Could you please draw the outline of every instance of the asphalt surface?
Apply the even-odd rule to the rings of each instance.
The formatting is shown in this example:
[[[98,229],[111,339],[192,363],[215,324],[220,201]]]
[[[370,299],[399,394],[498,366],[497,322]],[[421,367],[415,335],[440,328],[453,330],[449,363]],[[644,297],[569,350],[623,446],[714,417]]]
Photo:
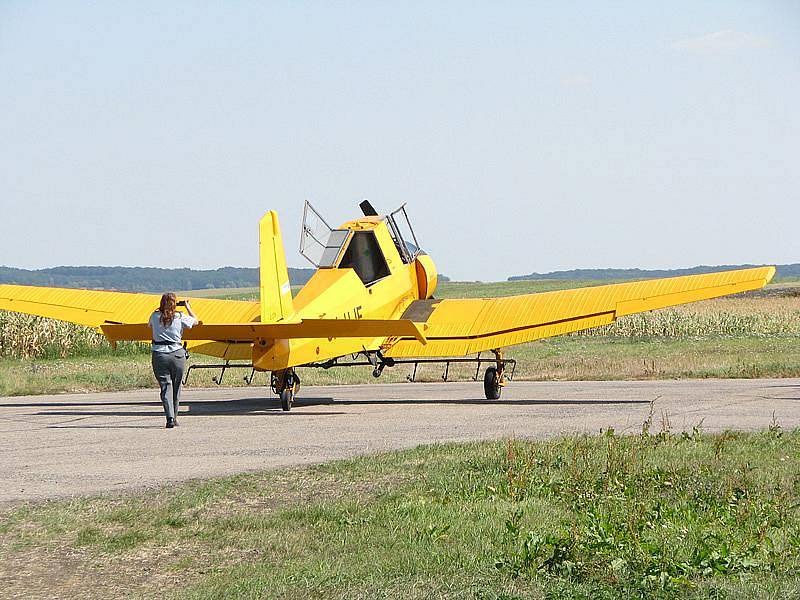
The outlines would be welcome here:
[[[166,430],[161,406],[155,390],[109,393],[0,398],[0,503],[155,487],[175,481],[291,465],[298,465],[437,442],[515,437],[536,438],[579,432],[595,433],[611,426],[618,432],[638,433],[653,408],[652,432],[668,425],[674,432],[702,424],[703,431],[766,429],[774,419],[785,429],[800,427],[800,379],[608,382],[511,382],[500,401],[485,401],[481,383],[361,385],[303,388],[291,413],[281,412],[278,400],[263,388],[186,389],[178,429]]]

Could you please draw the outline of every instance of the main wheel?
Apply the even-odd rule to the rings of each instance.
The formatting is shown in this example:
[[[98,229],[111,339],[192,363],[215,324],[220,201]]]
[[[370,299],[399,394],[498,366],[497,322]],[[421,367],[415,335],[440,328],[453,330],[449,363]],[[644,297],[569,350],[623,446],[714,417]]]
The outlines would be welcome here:
[[[484,389],[486,398],[490,400],[496,400],[500,398],[502,389],[500,385],[496,367],[487,367],[484,378]]]
[[[293,389],[288,387],[280,392],[281,405],[283,411],[290,411],[292,406],[293,400]]]

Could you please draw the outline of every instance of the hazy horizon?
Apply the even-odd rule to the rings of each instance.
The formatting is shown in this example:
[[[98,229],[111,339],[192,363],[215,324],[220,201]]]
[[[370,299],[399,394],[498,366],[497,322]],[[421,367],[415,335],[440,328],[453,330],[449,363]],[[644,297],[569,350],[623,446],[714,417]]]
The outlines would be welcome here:
[[[680,271],[701,268],[728,268],[765,266],[788,267],[800,266],[800,262],[795,263],[771,264],[749,264],[745,263],[735,264],[695,265],[658,269],[644,269],[636,267],[605,267],[601,268],[589,267],[578,267],[572,269],[538,272],[532,271],[521,273],[512,274],[502,279],[490,280],[453,278],[447,273],[438,273],[455,282],[482,282],[486,283],[507,281],[510,277],[523,277],[529,275],[541,275],[557,274],[572,271],[627,271],[636,270],[645,272],[652,271]],[[27,269],[6,265],[0,265],[1,268],[19,269],[32,272],[63,268],[82,268],[127,269],[131,268],[154,269],[187,269],[195,271],[212,271],[229,268],[236,269],[257,269],[259,266],[239,265],[224,265],[217,267],[199,268],[185,267],[163,267],[155,265],[57,265],[32,269]],[[310,264],[301,267],[289,266],[290,269],[304,269],[313,271],[317,268]]]

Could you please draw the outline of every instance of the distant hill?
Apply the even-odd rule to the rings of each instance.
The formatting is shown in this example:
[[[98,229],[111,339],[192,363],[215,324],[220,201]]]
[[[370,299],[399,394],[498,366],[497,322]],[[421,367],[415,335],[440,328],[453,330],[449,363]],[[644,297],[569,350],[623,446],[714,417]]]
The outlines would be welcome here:
[[[168,290],[190,290],[214,288],[243,287],[257,287],[259,283],[259,273],[257,268],[225,267],[213,270],[171,269],[144,267],[106,267],[90,266],[72,267],[62,266],[37,270],[30,270],[7,267],[0,267],[0,284],[14,284],[80,288],[159,293]],[[315,270],[310,268],[289,268],[289,276],[293,285],[301,285],[307,282]]]
[[[526,275],[508,277],[508,281],[533,280],[599,280],[622,279],[646,279],[708,273],[712,272],[747,268],[760,265],[721,265],[719,266],[700,266],[684,269],[658,270],[626,269],[580,269],[561,271],[555,271],[547,273],[533,273]],[[800,262],[795,264],[777,265],[776,277],[800,277]]]
[[[195,290],[219,288],[236,288],[259,287],[259,273],[257,268],[225,267],[213,270],[169,269],[146,267],[110,267],[88,266],[72,267],[64,266],[35,270],[30,270],[0,266],[0,284],[13,284],[127,291],[136,292],[159,293],[169,290]],[[293,268],[288,268],[291,284],[297,286],[305,284],[316,270],[311,268]],[[439,275],[440,281],[450,281],[445,275]]]

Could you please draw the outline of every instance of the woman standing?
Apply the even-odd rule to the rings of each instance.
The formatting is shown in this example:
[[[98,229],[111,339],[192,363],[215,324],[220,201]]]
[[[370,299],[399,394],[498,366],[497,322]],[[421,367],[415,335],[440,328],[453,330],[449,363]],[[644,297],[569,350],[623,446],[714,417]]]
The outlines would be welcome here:
[[[178,425],[177,419],[182,381],[187,353],[182,344],[182,333],[185,328],[191,328],[198,322],[187,299],[179,304],[185,306],[188,316],[175,310],[178,305],[175,294],[170,292],[162,295],[159,309],[152,314],[149,321],[152,332],[152,363],[153,371],[160,387],[160,395],[166,416],[166,428],[172,428]]]

